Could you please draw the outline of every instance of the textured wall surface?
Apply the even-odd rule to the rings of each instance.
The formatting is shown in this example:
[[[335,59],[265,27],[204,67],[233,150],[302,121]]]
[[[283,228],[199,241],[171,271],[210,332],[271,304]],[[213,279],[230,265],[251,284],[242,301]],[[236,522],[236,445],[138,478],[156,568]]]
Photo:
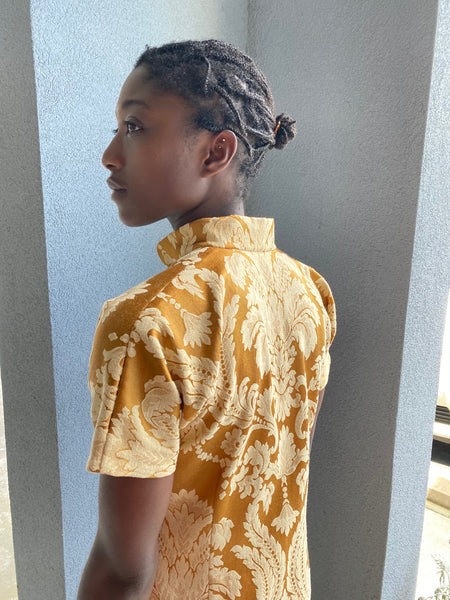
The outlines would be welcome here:
[[[450,288],[450,106],[449,98],[450,82],[450,0],[440,0],[430,98],[425,141],[407,315],[397,422],[388,542],[382,600],[413,599],[418,559],[416,550],[420,544],[436,401],[438,394],[439,365],[447,299]]]
[[[238,0],[164,1],[141,0],[133,2],[95,0],[91,2],[45,0],[31,0],[31,13],[35,60],[45,217],[59,443],[67,598],[73,600],[81,571],[94,536],[97,516],[96,495],[98,477],[84,472],[92,431],[89,414],[90,402],[86,383],[90,348],[98,314],[103,302],[163,269],[155,251],[156,244],[171,229],[167,222],[140,229],[128,229],[121,224],[105,183],[107,172],[100,164],[101,154],[111,138],[111,130],[116,126],[114,111],[119,89],[145,44],[155,45],[179,39],[217,37],[245,48],[247,29],[247,3]]]
[[[333,350],[333,369],[314,443],[309,519],[314,598],[379,600],[387,545],[383,600],[409,600],[415,574],[425,489],[438,355],[434,344],[439,333],[445,272],[436,268],[435,252],[444,259],[443,201],[448,197],[448,156],[443,153],[448,114],[442,109],[446,67],[436,67],[419,204],[419,188],[437,0],[387,0],[360,2],[324,0],[275,3],[265,0],[250,0],[247,22],[247,2],[236,0],[101,2],[31,0],[31,16],[37,92],[37,119],[28,3],[21,0],[4,7],[0,28],[2,52],[0,102],[2,120],[0,196],[2,204],[0,280],[1,284],[0,340],[16,561],[20,600],[64,597],[62,530],[68,600],[74,599],[79,576],[95,532],[97,477],[84,471],[91,434],[86,376],[93,331],[102,302],[162,269],[155,253],[156,242],[170,230],[167,223],[130,231],[120,223],[104,182],[107,175],[99,160],[115,126],[114,109],[120,86],[145,44],[157,44],[176,39],[218,37],[245,48],[248,24],[250,53],[258,59],[272,85],[278,109],[296,117],[300,135],[281,153],[273,152],[255,186],[250,207],[252,213],[276,217],[278,246],[322,272],[332,285],[338,305],[338,335]],[[59,486],[54,384],[56,393],[62,509]],[[425,373],[420,347],[424,338],[429,356]],[[418,218],[408,302],[416,213]],[[441,15],[448,15],[449,0],[442,0]],[[423,427],[415,416],[420,408],[426,422]],[[412,470],[420,484],[411,489]],[[393,452],[396,458],[391,494]]]
[[[29,2],[22,0],[2,3],[0,26],[0,177],[0,356],[1,360],[7,457],[17,580],[20,600],[38,600],[59,599],[64,597],[61,508],[51,343],[44,228],[35,86],[29,12]]]
[[[327,278],[334,292],[338,311],[338,333],[332,352],[332,372],[313,445],[309,505],[309,532],[313,598],[380,600],[382,586],[391,496],[391,482],[403,344],[432,59],[437,1],[385,0],[366,2],[323,0],[274,3],[269,0],[249,0],[249,52],[257,58],[272,84],[278,112],[286,111],[297,120],[299,135],[286,149],[269,157],[252,195],[252,212],[276,217],[276,243],[292,255],[313,266]],[[410,574],[419,551],[421,517],[408,525],[413,532],[407,566]],[[425,501],[422,487],[414,500],[408,500],[411,484],[396,486],[397,506]],[[402,552],[405,539],[400,532],[392,542],[392,570]],[[430,439],[425,447],[416,447],[407,464],[419,457],[423,466]],[[411,421],[402,421],[399,414],[397,438],[407,435]],[[410,600],[408,594],[385,597],[385,600]],[[434,385],[434,372],[426,372],[426,380]],[[422,483],[426,482],[426,473],[421,471]]]

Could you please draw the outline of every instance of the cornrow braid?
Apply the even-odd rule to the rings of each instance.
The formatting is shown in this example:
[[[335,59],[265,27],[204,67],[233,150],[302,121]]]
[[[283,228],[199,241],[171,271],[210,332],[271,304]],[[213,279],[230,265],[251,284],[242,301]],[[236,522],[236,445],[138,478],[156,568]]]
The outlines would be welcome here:
[[[284,114],[274,117],[274,101],[266,78],[252,59],[230,44],[216,40],[172,42],[157,48],[147,47],[134,66],[145,65],[150,79],[155,79],[160,90],[176,94],[184,98],[195,111],[194,126],[218,133],[226,129],[233,131],[243,147],[238,150],[239,173],[242,177],[241,192],[244,196],[248,190],[248,180],[255,175],[268,149],[273,148],[282,149],[296,134],[295,122]]]

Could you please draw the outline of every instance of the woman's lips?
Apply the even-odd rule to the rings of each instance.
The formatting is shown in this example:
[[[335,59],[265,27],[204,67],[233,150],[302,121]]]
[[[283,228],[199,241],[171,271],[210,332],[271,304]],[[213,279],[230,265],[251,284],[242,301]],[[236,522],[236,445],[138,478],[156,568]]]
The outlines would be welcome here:
[[[107,179],[107,184],[109,188],[115,192],[124,192],[127,190],[126,189],[123,185],[112,178],[111,177]]]
[[[107,184],[112,191],[111,195],[111,199],[115,201],[117,201],[124,198],[127,190],[126,189],[122,184],[110,177],[110,178],[107,179]]]

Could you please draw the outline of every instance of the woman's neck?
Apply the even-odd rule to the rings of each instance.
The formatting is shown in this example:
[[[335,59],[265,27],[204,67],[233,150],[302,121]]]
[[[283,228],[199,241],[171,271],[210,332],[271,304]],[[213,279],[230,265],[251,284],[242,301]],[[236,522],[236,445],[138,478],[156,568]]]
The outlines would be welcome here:
[[[245,211],[243,199],[235,199],[231,201],[211,204],[212,203],[201,203],[196,207],[182,214],[175,215],[168,218],[174,230],[178,229],[182,226],[193,221],[203,218],[219,217],[223,216],[236,215],[245,216]]]

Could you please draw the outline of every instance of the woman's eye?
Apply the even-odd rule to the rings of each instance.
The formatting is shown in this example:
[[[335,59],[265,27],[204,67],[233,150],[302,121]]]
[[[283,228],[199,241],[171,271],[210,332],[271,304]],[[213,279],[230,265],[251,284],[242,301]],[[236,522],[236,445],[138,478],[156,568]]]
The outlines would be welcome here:
[[[127,135],[128,134],[130,134],[135,133],[141,130],[143,128],[133,122],[127,121],[126,123],[125,121]]]
[[[143,129],[142,128],[142,127],[133,122],[129,121],[125,121],[124,123],[127,135],[135,133]],[[117,135],[120,129],[116,128],[112,130],[113,135]]]

